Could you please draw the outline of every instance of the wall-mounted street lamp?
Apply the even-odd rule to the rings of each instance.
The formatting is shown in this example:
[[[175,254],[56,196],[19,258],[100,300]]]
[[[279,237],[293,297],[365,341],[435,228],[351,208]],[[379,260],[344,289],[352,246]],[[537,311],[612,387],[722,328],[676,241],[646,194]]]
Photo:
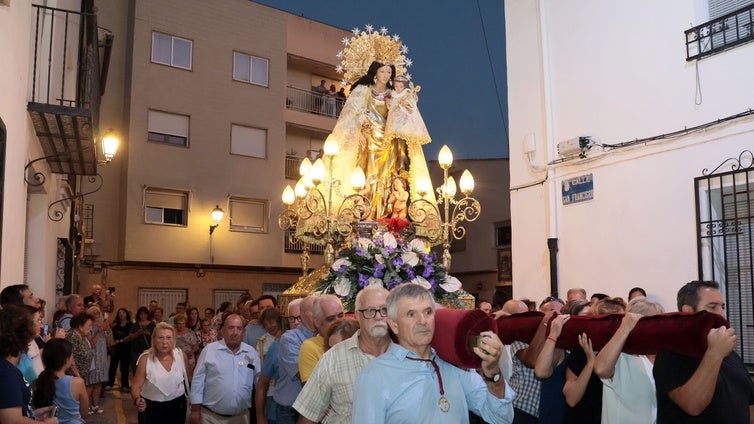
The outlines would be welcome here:
[[[29,170],[34,163],[41,161],[54,162],[59,163],[65,161],[73,163],[80,159],[85,151],[93,149],[96,144],[88,146],[75,150],[61,151],[51,155],[40,157],[30,161],[24,168],[24,179],[27,184],[34,187],[42,186],[46,180],[45,175],[41,172],[31,170],[35,173],[29,178]],[[98,173],[91,175],[84,175],[91,184],[97,183],[95,188],[87,192],[82,193],[80,192],[64,198],[55,201],[48,205],[48,218],[54,221],[61,221],[65,214],[53,206],[59,204],[66,204],[72,200],[77,199],[83,199],[84,196],[95,193],[100,190],[104,182],[102,176]],[[105,159],[97,160],[95,164],[108,164],[114,157],[119,145],[119,140],[114,130],[111,127],[104,135],[100,141],[102,148],[102,155]],[[69,173],[58,170],[57,173]]]
[[[209,232],[210,236],[213,234],[214,230],[218,227],[224,216],[224,211],[218,206],[220,205],[216,205],[216,206],[211,212],[211,216],[214,223],[209,226]]]
[[[209,231],[210,241],[209,239],[210,247],[210,263],[214,263],[214,259],[212,241],[212,236],[214,231],[218,227],[224,216],[224,211],[217,204],[216,207],[210,212],[213,222],[209,227]]]
[[[105,159],[103,163],[108,163],[112,160],[116,153],[119,145],[119,140],[116,135],[113,129],[111,127],[105,134],[102,139],[102,143],[103,155]]]

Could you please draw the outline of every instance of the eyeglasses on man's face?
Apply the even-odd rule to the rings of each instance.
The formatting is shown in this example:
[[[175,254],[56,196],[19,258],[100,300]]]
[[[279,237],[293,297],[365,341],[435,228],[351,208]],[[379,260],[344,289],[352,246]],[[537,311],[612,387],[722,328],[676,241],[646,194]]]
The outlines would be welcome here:
[[[378,312],[381,317],[387,317],[387,307],[383,307],[378,309],[372,308],[362,309],[358,310],[363,316],[366,319],[373,319],[376,315]]]
[[[287,319],[290,324],[294,323],[297,321],[301,322],[301,316],[288,316]]]

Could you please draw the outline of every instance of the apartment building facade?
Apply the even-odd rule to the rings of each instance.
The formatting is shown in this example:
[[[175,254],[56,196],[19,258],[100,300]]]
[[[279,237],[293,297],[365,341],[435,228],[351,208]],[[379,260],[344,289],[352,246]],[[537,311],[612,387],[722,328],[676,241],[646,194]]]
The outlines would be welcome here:
[[[29,59],[12,63],[0,84],[7,95],[0,101],[5,162],[3,205],[2,285],[25,282],[50,303],[60,295],[76,292],[87,294],[94,283],[115,290],[116,304],[133,310],[154,298],[169,309],[178,301],[189,300],[199,307],[214,306],[247,291],[256,297],[263,293],[281,293],[301,276],[301,246],[278,228],[277,218],[284,207],[279,197],[286,184],[294,185],[302,157],[316,158],[339,113],[343,101],[328,102],[313,90],[322,80],[340,90],[340,76],[334,71],[342,39],[351,32],[245,0],[223,0],[209,4],[198,0],[123,1],[71,0],[45,3],[48,7],[96,18],[97,67],[84,73],[78,65],[51,72],[70,82],[94,74],[101,78],[94,119],[89,123],[95,130],[79,149],[88,151],[100,146],[100,136],[109,131],[121,140],[117,155],[107,163],[100,154],[88,157],[89,173],[54,169],[56,161],[46,160],[45,141],[29,118],[28,103],[40,72],[35,70],[35,6],[19,2],[0,4],[2,27],[14,42],[0,44],[3,54],[14,57],[23,52]],[[495,204],[508,196],[498,192],[487,200],[480,186],[474,194],[483,201],[483,217],[469,228],[467,247],[459,248],[453,272],[471,271],[467,291],[491,298],[497,286],[495,228],[490,212],[508,209]],[[479,182],[505,168],[485,166],[469,166]],[[45,10],[48,21],[61,31],[66,18]],[[46,178],[41,188],[23,181],[24,172],[30,181],[38,169]],[[314,246],[308,268],[318,267],[324,262]],[[62,35],[52,32],[42,37],[62,46]],[[215,223],[210,212],[218,208],[225,212],[222,221]],[[469,251],[479,244],[486,253],[476,257]],[[476,231],[483,231],[483,241],[476,240]],[[68,53],[67,63],[79,58]],[[496,185],[497,176],[485,184]],[[81,16],[75,27],[84,27]],[[69,45],[63,52],[78,51]]]

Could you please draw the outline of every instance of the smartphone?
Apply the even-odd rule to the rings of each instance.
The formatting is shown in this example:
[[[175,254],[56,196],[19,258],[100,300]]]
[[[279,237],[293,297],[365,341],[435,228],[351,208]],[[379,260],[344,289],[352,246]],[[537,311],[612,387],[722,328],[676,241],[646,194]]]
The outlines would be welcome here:
[[[115,293],[116,289],[115,287],[110,287],[109,286],[108,291],[110,294]]]
[[[46,322],[43,326],[43,330],[41,336],[41,337],[45,338],[49,331],[49,324],[46,324]]]
[[[51,405],[48,417],[57,417],[58,415],[58,406],[56,405]]]

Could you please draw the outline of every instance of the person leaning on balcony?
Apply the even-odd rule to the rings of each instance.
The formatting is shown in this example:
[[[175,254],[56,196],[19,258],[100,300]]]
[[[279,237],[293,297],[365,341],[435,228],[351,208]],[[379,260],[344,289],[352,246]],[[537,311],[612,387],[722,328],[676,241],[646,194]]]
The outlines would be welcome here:
[[[328,90],[325,84],[326,82],[325,80],[321,80],[320,85],[313,88],[313,92],[317,93],[315,97],[316,111],[322,114],[323,108],[325,98],[328,92]]]
[[[433,295],[419,284],[405,283],[394,288],[387,299],[388,324],[398,338],[398,344],[393,344],[387,352],[367,364],[355,380],[354,391],[353,423],[469,423],[469,410],[490,423],[512,423],[513,416],[512,400],[515,394],[502,377],[499,366],[499,360],[503,345],[497,335],[491,331],[482,332],[479,345],[472,350],[482,359],[482,367],[479,373],[458,368],[438,357],[431,345],[435,330],[435,305]]]

